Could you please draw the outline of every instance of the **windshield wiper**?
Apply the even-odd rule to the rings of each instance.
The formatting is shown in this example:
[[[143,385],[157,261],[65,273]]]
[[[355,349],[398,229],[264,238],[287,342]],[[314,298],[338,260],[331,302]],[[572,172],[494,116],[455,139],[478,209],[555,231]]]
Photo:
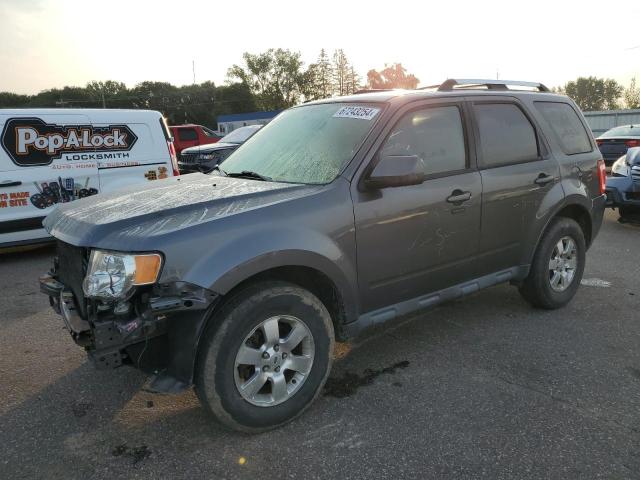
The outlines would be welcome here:
[[[241,178],[246,178],[259,180],[264,181],[270,181],[273,179],[270,177],[264,176],[258,173],[253,171],[244,170],[240,172],[226,172],[226,175],[230,177]]]

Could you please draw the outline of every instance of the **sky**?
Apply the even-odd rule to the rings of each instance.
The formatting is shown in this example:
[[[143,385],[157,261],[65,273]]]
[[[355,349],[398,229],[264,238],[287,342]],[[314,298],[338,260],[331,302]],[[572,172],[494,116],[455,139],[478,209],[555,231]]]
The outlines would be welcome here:
[[[609,77],[627,85],[634,75],[640,83],[640,36],[627,19],[640,19],[640,1],[627,0],[616,5],[616,15],[605,14],[606,2],[589,0],[483,1],[414,1],[396,0],[392,2],[332,0],[210,1],[181,0],[169,2],[160,0],[0,0],[0,90],[33,95],[41,90],[68,85],[81,86],[92,80],[117,80],[132,86],[144,80],[165,81],[177,85],[193,83],[192,62],[195,62],[195,82],[210,80],[223,85],[228,67],[241,62],[243,52],[256,53],[279,47],[301,52],[306,65],[315,61],[321,48],[331,51],[341,47],[364,80],[368,70],[399,62],[419,78],[422,85],[436,84],[447,78],[494,78],[535,81],[554,87],[581,76]]]

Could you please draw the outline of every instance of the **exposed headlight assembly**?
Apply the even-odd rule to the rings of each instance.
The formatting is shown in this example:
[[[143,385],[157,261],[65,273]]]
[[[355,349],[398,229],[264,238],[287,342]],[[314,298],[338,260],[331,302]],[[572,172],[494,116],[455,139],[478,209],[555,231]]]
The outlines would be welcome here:
[[[93,250],[90,255],[88,271],[83,282],[83,290],[86,296],[107,301],[120,300],[126,300],[133,291],[135,286],[152,284],[156,282],[159,274],[162,262],[162,257],[158,253],[142,254],[129,254],[109,251]]]
[[[615,161],[612,167],[612,174],[616,176],[629,176],[629,166],[626,160],[626,154]]]

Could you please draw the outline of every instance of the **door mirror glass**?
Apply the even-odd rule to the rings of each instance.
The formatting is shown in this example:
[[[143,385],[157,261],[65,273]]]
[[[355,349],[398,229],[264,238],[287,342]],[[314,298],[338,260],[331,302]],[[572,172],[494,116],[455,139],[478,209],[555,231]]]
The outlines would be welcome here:
[[[377,164],[369,176],[365,181],[365,186],[370,189],[378,189],[413,185],[417,185],[423,183],[425,179],[425,168],[423,160],[416,155],[389,155],[381,154]]]

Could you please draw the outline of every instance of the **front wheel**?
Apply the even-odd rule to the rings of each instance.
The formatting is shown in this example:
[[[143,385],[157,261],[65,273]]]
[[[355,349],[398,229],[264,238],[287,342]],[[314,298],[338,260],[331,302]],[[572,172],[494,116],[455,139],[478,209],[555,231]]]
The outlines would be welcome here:
[[[234,429],[249,432],[259,432],[282,425],[300,415],[316,398],[329,375],[334,344],[334,333],[330,315],[320,300],[308,291],[297,286],[282,282],[264,282],[248,287],[233,297],[211,321],[201,341],[194,388],[202,404],[222,423]]]
[[[522,296],[535,307],[547,309],[555,309],[566,305],[574,296],[579,286],[584,271],[586,255],[586,244],[583,232],[579,224],[572,219],[560,217],[552,221],[543,235],[535,253],[529,274],[519,290]]]

